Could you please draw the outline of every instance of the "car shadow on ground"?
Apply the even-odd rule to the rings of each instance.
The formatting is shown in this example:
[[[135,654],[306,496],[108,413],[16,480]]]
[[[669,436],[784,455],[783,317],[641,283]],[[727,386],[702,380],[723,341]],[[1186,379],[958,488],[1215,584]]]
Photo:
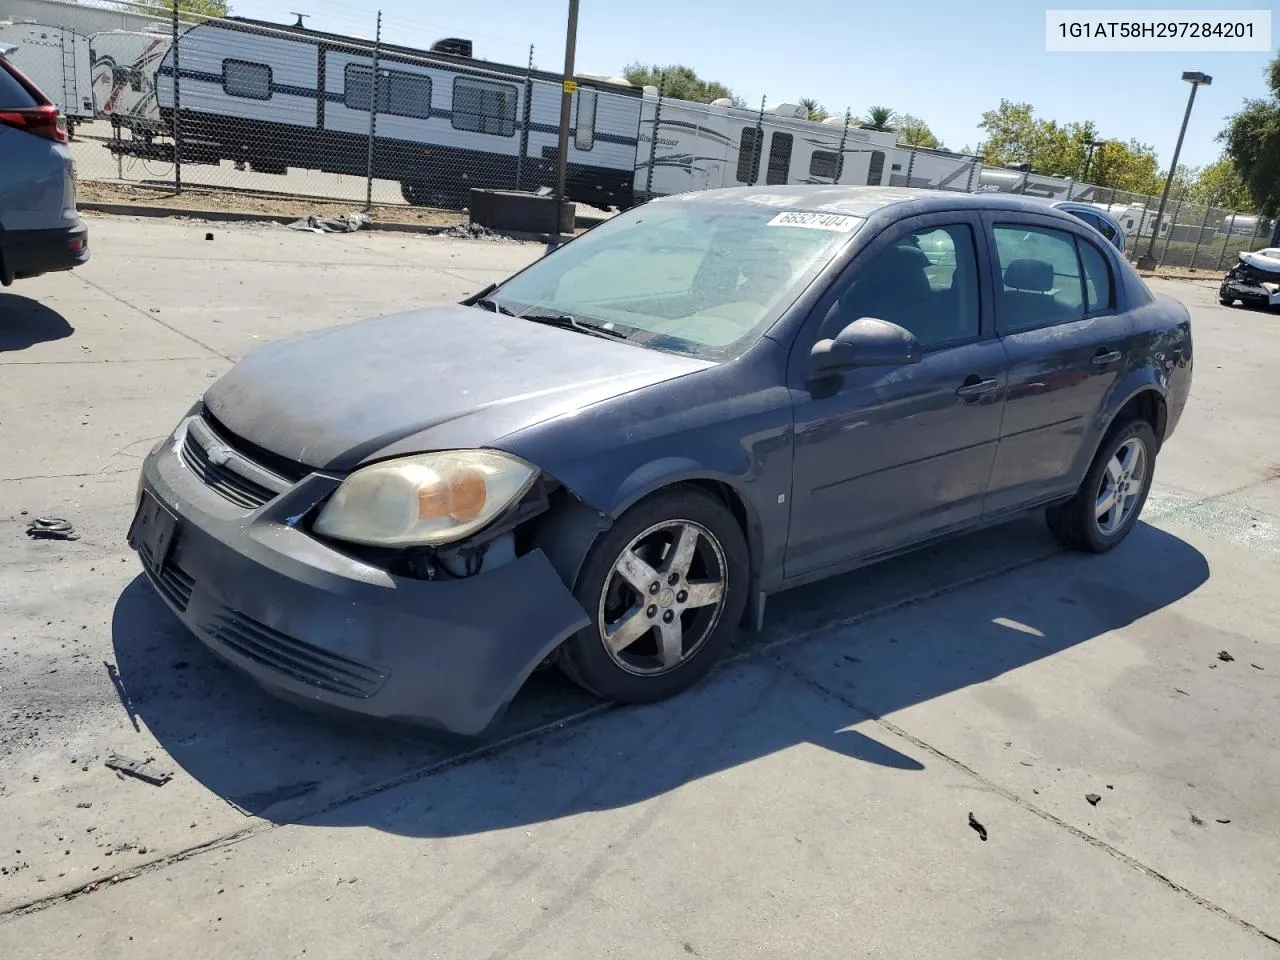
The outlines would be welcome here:
[[[114,612],[113,633],[122,697],[177,763],[206,788],[246,812],[277,822],[371,827],[414,837],[470,834],[642,802],[687,783],[804,743],[820,746],[860,762],[907,771],[920,771],[927,756],[910,757],[853,725],[986,681],[1119,629],[1188,595],[1209,578],[1208,564],[1194,546],[1143,522],[1120,548],[1099,558],[1057,553],[1040,524],[1015,524],[953,540],[919,553],[781,595],[771,602],[767,630],[744,639],[739,655],[697,688],[668,702],[641,708],[612,708],[551,745],[546,741],[455,767],[477,744],[306,711],[269,696],[215,658],[178,623],[140,576],[122,593]],[[534,675],[508,711],[497,738],[551,725],[597,704],[553,670]],[[945,587],[969,583],[912,615],[877,616],[877,611]],[[396,784],[395,804],[378,796],[380,787]]]
[[[74,334],[74,329],[62,315],[45,305],[24,296],[0,292],[0,353],[26,349],[39,343],[62,339]]]

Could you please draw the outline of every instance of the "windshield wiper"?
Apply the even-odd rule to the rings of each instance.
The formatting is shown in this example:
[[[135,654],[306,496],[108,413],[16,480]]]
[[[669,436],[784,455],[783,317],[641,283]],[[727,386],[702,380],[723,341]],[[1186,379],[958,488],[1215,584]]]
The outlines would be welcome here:
[[[550,311],[535,311],[526,312],[518,315],[523,319],[564,329],[570,329],[587,334],[617,340],[628,340],[627,336],[598,322],[585,320],[572,315]]]
[[[495,300],[488,297],[476,300],[471,305],[489,308],[494,312],[510,316],[518,316],[513,311],[504,305],[499,303]]]

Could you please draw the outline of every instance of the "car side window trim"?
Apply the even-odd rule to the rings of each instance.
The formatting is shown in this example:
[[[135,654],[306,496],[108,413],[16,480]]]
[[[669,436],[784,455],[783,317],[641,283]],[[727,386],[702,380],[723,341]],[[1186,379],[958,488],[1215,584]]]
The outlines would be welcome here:
[[[1083,222],[1078,224],[1029,213],[988,210],[981,213],[989,259],[992,288],[995,335],[1002,337],[1048,329],[1099,317],[1124,313],[1127,308],[1122,297],[1119,275],[1111,255],[1118,252],[1108,243],[1109,251],[1096,244],[1092,245],[1101,253],[1111,280],[1111,305],[1108,309],[1086,312],[1082,316],[1050,322],[1021,330],[1008,330],[1003,328],[994,299],[996,286],[1003,282],[995,234],[996,227],[1054,230],[1071,235],[1076,244],[1076,259],[1080,262],[1079,243],[1091,242],[1086,234]],[[1087,288],[1082,264],[1080,270],[1082,303],[1087,305]]]
[[[1090,303],[1088,291],[1088,277],[1082,253],[1083,245],[1088,244],[1101,258],[1108,282],[1108,304],[1104,309],[1092,310],[1086,309],[1083,319],[1088,319],[1101,316],[1113,315],[1117,313],[1116,280],[1111,262],[1099,245],[1084,237],[1075,236],[1077,262],[1079,266],[1086,308]]]
[[[883,229],[868,243],[852,253],[813,305],[793,340],[788,366],[790,379],[803,378],[795,364],[812,349],[827,313],[840,292],[846,287],[855,271],[882,250],[911,233],[950,226],[968,226],[972,232],[978,280],[979,333],[973,337],[944,342],[921,348],[925,356],[996,339],[993,305],[994,292],[991,254],[983,238],[984,225],[978,211],[968,210],[951,210],[922,214],[898,221]]]

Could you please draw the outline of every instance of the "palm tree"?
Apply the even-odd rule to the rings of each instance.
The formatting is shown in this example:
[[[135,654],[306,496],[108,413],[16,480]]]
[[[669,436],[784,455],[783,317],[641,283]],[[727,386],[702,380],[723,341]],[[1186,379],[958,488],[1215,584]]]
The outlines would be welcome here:
[[[819,102],[812,98],[807,97],[799,99],[799,104],[806,112],[806,116],[808,120],[820,122],[828,118],[829,114]]]
[[[893,132],[895,128],[896,114],[893,109],[885,106],[871,106],[868,111],[866,119],[859,124],[860,128],[884,132]]]

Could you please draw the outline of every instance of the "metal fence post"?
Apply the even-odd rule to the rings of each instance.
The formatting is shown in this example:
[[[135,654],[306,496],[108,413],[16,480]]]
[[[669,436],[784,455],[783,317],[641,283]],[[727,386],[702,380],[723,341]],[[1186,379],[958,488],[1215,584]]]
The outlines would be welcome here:
[[[181,138],[180,115],[181,106],[180,95],[180,60],[179,15],[178,0],[173,0],[172,9],[172,42],[174,55],[173,60],[173,106],[172,135],[174,143],[174,163],[175,193],[181,193]]]
[[[517,161],[515,180],[515,190],[521,190],[523,185],[523,169],[527,158],[529,139],[529,126],[532,113],[533,80],[532,76],[533,68],[534,45],[531,43],[529,50],[524,103],[524,120],[521,134],[520,151]]]
[[[846,109],[844,126],[842,132],[837,158],[835,171],[833,179],[833,183],[839,183],[842,177],[843,169],[844,153],[851,121],[851,110],[848,106]]]
[[[1198,252],[1203,241],[1204,232],[1212,207],[1206,206],[1205,212],[1200,225],[1197,235],[1196,243],[1192,255],[1190,265],[1190,269],[1196,269],[1196,260],[1198,256]]]
[[[1233,235],[1234,224],[1237,214],[1232,212],[1223,245],[1217,263],[1216,269],[1220,271],[1222,268],[1222,262],[1225,257],[1225,253]]]
[[[665,87],[665,74],[659,74],[658,92],[654,107],[654,113],[647,174],[645,195],[647,200],[653,198],[652,187],[660,118],[662,101]]]
[[[1169,228],[1162,249],[1158,265],[1163,267],[1174,229],[1177,224],[1180,211],[1183,201],[1184,200],[1180,197],[1177,203],[1173,214],[1169,222]]]
[[[380,9],[377,14],[377,22],[371,74],[370,94],[370,114],[367,147],[367,174],[365,211],[369,211],[372,206],[372,192],[374,151],[379,83],[380,38],[381,34],[382,13]]]

